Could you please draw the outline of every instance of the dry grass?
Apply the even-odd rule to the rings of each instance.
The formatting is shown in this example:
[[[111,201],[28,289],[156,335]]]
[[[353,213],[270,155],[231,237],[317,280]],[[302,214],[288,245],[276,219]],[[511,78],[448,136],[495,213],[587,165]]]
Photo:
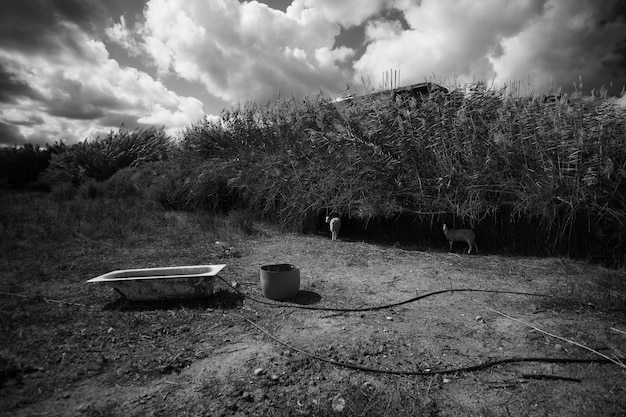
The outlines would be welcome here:
[[[413,272],[413,263],[422,258],[398,249],[340,241],[330,250],[327,239],[280,234],[243,211],[227,215],[165,211],[154,204],[133,200],[76,198],[61,202],[39,194],[11,194],[2,199],[1,247],[6,256],[2,258],[0,325],[0,407],[4,416],[35,410],[68,415],[145,415],[147,408],[158,415],[229,415],[239,413],[255,415],[337,415],[332,406],[346,402],[341,416],[373,415],[427,416],[468,409],[457,406],[443,392],[453,386],[468,392],[485,385],[473,375],[424,378],[380,376],[346,371],[284,350],[257,334],[231,311],[259,322],[274,332],[293,328],[294,343],[321,355],[373,366],[411,367],[428,362],[432,366],[465,348],[454,339],[483,340],[472,333],[483,328],[472,320],[459,324],[460,310],[450,311],[447,303],[426,303],[427,310],[403,308],[390,313],[397,319],[394,333],[377,332],[375,337],[365,337],[359,332],[379,325],[392,326],[382,314],[344,317],[329,330],[334,335],[307,347],[306,338],[317,338],[305,328],[330,319],[249,303],[220,282],[219,294],[210,300],[154,303],[128,303],[105,288],[86,286],[83,281],[100,273],[131,267],[193,264],[217,261],[229,263],[229,277],[235,277],[246,291],[252,291],[250,265],[281,256],[298,259],[309,272],[324,267],[316,288],[324,297],[324,303],[356,305],[376,296],[405,298],[418,287],[429,270]],[[571,313],[574,306],[585,313],[612,314],[614,309],[622,309],[619,272],[607,270],[596,280],[599,269],[579,270],[581,264],[563,263],[563,271],[554,271],[555,262],[507,261],[497,257],[461,257],[436,252],[426,257],[434,274],[444,270],[447,277],[485,269],[503,272],[495,280],[517,282],[527,275],[540,278],[593,276],[594,286],[574,278],[553,288],[560,297],[541,307]],[[540,394],[515,379],[513,371],[500,369],[479,377],[514,386],[510,394],[528,400]],[[390,268],[400,263],[404,280],[382,275],[372,268],[374,260]],[[594,391],[592,405],[595,410],[615,411],[624,403],[602,404]],[[369,288],[361,273],[376,275],[385,290]],[[225,375],[218,372],[229,353],[237,359]],[[510,410],[519,416],[530,409],[520,401]],[[579,367],[571,370],[595,378],[594,369]],[[255,378],[251,372],[259,365],[267,369],[263,378]],[[602,343],[603,333],[582,341],[590,345]],[[433,322],[435,333],[424,334],[427,322]],[[501,389],[486,391],[501,401]],[[464,364],[471,359],[457,354],[454,360]],[[442,274],[432,279],[449,285]],[[361,271],[352,277],[345,276],[351,270]],[[409,327],[411,320],[418,320],[417,328]],[[485,406],[483,414],[496,413]],[[266,353],[259,358],[256,347]],[[564,334],[576,340],[580,335]]]

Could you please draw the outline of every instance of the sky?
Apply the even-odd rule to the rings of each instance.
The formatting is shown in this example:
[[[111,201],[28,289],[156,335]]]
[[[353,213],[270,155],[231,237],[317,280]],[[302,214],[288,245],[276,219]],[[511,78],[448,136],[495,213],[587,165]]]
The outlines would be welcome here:
[[[575,84],[586,93],[605,86],[611,95],[619,96],[626,85],[626,0],[266,0],[260,1],[214,0],[21,0],[0,2],[0,146],[63,142],[67,144],[93,139],[124,126],[128,128],[162,126],[174,137],[204,118],[217,119],[221,110],[256,100],[263,102],[281,97],[299,97],[323,92],[338,98],[345,89],[359,94],[366,88],[381,88],[384,72],[399,71],[399,86],[431,80],[448,86],[483,81],[497,88],[516,85],[524,92],[539,94],[559,89],[571,93]]]

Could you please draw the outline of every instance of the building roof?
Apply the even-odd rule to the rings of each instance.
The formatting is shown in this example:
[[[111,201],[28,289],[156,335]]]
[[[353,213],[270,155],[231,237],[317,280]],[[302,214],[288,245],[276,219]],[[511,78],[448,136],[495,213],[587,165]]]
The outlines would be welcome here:
[[[391,89],[382,90],[372,93],[356,96],[343,97],[336,102],[350,102],[356,99],[369,98],[376,98],[382,96],[389,95],[392,99],[396,99],[399,96],[405,99],[410,98],[414,98],[420,102],[422,96],[427,96],[433,92],[438,91],[448,93],[448,89],[438,84],[430,82],[419,83]]]

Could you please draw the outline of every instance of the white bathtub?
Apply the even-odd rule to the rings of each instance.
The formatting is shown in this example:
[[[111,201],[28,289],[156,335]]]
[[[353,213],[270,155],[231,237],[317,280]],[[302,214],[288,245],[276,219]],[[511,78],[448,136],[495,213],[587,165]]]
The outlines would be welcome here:
[[[214,278],[226,265],[201,265],[120,270],[113,271],[88,280],[87,283],[99,283],[111,286],[119,293],[130,300],[156,300],[190,298],[202,298],[210,296],[213,292],[214,284]]]

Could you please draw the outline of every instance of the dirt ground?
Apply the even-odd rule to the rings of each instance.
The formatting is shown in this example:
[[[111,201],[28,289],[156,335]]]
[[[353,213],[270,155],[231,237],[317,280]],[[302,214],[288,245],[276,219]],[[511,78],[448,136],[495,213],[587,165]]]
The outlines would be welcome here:
[[[613,363],[553,363],[538,361],[500,364],[475,371],[425,375],[397,375],[356,370],[321,361],[310,355],[380,370],[431,371],[469,366],[503,358],[602,358],[596,354],[541,332],[536,327],[593,349],[609,357],[626,357],[626,318],[623,289],[624,273],[569,260],[508,257],[487,254],[465,255],[461,246],[447,254],[444,241],[439,251],[420,251],[347,240],[332,242],[324,235],[275,234],[254,237],[234,248],[222,242],[208,241],[142,245],[141,241],[122,248],[114,242],[85,241],[81,244],[39,248],[41,261],[21,266],[19,247],[3,264],[9,271],[1,281],[0,416],[53,416],[286,415],[563,416],[626,416],[626,370]],[[263,264],[292,263],[301,269],[301,292],[294,300],[267,305],[248,299],[222,282],[211,300],[162,303],[129,303],[107,287],[83,282],[91,277],[119,268],[224,263],[228,264],[220,275],[244,294],[263,300],[257,276]],[[473,289],[535,293],[547,296],[476,292],[446,292],[386,310],[347,312],[302,309],[298,306],[341,308],[377,306],[405,300],[434,290]],[[498,313],[532,324],[533,328]],[[275,340],[249,322],[267,331]]]

